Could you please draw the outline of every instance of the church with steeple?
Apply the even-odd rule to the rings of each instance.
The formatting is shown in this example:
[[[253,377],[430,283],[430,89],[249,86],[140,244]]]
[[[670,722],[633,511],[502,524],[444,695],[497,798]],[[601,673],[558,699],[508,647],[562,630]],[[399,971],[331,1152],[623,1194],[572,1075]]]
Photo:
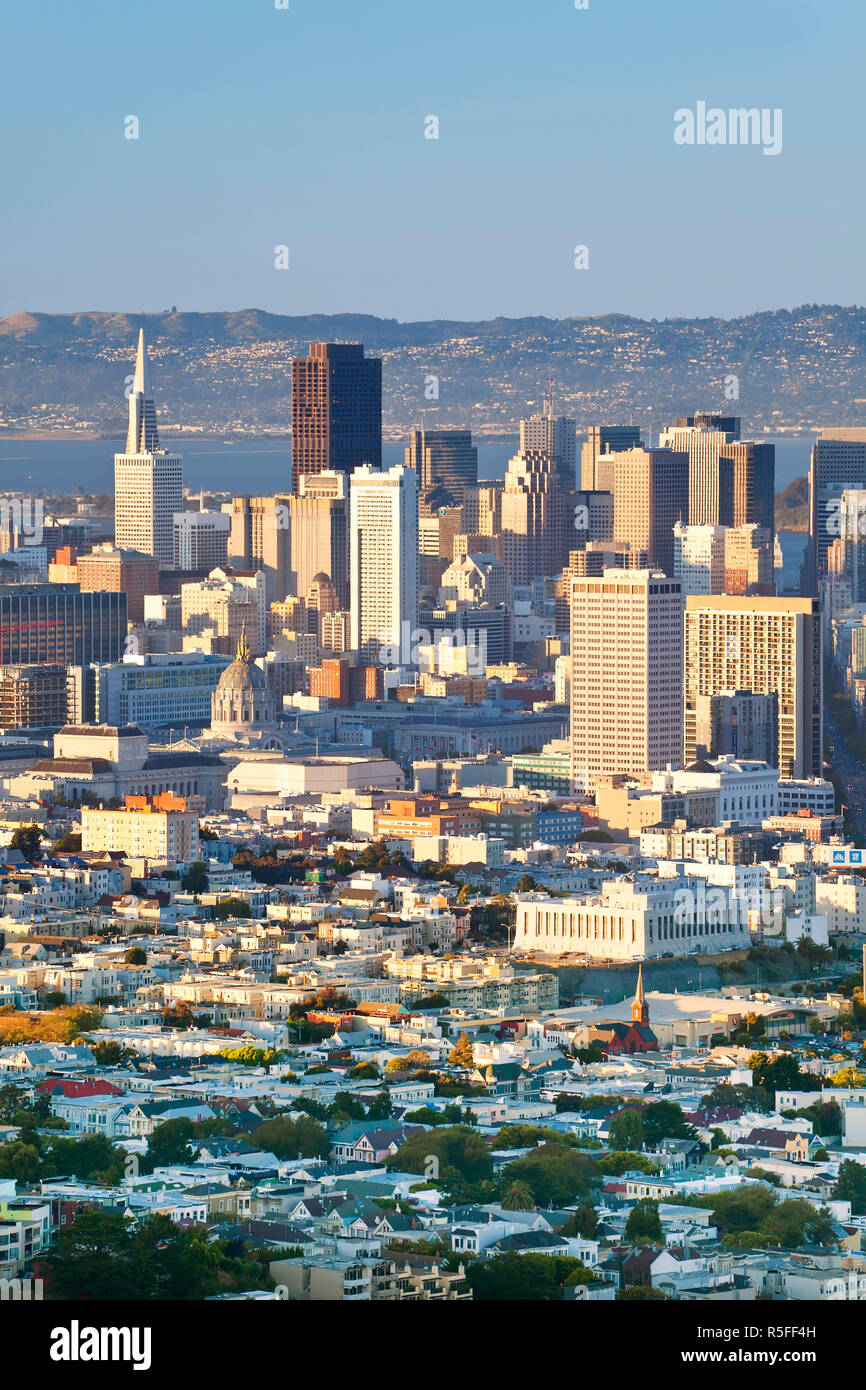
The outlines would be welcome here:
[[[642,963],[640,963],[634,997],[631,1006],[631,1022],[604,1021],[587,1028],[586,1034],[587,1045],[596,1045],[606,1056],[627,1055],[659,1051],[659,1043],[650,1026],[649,1005],[645,994],[642,973]]]
[[[649,1007],[645,995],[642,977],[642,963],[639,962],[638,977],[634,999],[632,1005],[632,1023],[649,1026]]]

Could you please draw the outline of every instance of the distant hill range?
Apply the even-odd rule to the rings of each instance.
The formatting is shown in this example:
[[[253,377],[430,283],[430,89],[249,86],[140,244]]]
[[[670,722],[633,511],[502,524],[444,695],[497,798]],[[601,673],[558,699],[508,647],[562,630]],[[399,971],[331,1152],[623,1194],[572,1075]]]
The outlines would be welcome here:
[[[547,378],[554,379],[556,410],[574,415],[582,427],[593,421],[635,422],[655,431],[678,415],[714,408],[742,415],[748,433],[804,431],[826,424],[863,424],[866,413],[866,309],[814,305],[733,319],[642,320],[619,314],[557,320],[534,318],[403,323],[361,314],[289,317],[252,309],[235,312],[81,313],[66,315],[24,312],[0,320],[0,429],[84,427],[115,435],[124,427],[126,377],[131,373],[137,329],[145,327],[161,422],[216,433],[287,431],[290,423],[289,359],[315,340],[360,341],[383,361],[385,432],[394,437],[425,417],[429,427],[470,426],[478,435],[515,433],[519,416],[540,408]]]

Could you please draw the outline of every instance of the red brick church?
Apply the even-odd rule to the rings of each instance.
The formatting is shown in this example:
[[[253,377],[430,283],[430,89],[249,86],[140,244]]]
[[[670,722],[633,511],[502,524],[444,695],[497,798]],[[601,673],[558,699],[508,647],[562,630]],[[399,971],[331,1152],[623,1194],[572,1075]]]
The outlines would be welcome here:
[[[598,1023],[587,1030],[587,1043],[597,1047],[608,1056],[654,1052],[659,1050],[658,1040],[649,1025],[649,1008],[644,991],[641,964],[639,968],[636,990],[631,1011],[631,1023],[607,1021]]]

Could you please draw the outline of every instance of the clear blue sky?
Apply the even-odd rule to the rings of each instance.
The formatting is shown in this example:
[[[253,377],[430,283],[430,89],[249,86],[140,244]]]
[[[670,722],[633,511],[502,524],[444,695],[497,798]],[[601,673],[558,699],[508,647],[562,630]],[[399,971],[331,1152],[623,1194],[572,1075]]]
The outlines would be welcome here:
[[[262,308],[281,313],[366,312],[406,319],[631,313],[647,317],[738,314],[808,302],[864,303],[863,52],[866,42],[864,0],[591,0],[588,11],[575,11],[573,0],[294,0],[282,11],[266,0],[7,0],[0,29],[2,47],[3,211],[0,221],[0,312]],[[783,151],[773,159],[750,147],[678,147],[673,140],[673,112],[702,100],[722,107],[783,108]],[[573,247],[590,246],[590,270],[573,269]],[[290,247],[290,270],[273,269],[277,244]],[[140,140],[124,139],[125,116],[140,118]],[[440,120],[440,140],[424,139],[425,116]]]

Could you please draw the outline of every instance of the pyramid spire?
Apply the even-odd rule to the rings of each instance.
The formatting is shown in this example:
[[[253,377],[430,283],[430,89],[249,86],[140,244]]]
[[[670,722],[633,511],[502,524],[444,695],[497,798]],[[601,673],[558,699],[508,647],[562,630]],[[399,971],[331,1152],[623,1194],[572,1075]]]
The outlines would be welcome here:
[[[160,447],[155,408],[150,379],[149,366],[143,330],[140,328],[132,388],[129,397],[129,419],[126,454],[132,456],[158,452]]]
[[[632,1022],[648,1025],[649,1019],[649,1009],[646,1001],[642,977],[642,963],[639,963],[638,977],[634,999],[632,1005]]]
[[[144,336],[143,327],[139,333],[133,389],[134,393],[143,395],[147,397],[152,397],[152,390],[150,381],[149,364]]]

